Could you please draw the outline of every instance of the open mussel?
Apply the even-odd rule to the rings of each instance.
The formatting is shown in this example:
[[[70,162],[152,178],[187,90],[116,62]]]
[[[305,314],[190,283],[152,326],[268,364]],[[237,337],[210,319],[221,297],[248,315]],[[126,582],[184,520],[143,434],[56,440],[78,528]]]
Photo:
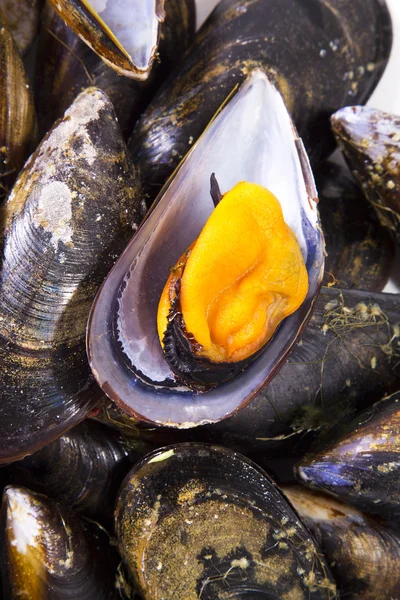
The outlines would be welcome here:
[[[394,239],[380,223],[373,208],[368,202],[348,168],[336,159],[324,163],[314,172],[319,199],[319,210],[326,246],[326,253],[324,285],[334,285],[340,288],[346,288],[381,292],[389,279],[395,256],[395,248]]]
[[[310,169],[301,141],[297,136],[281,96],[262,71],[254,70],[237,92],[233,93],[168,183],[155,206],[102,287],[89,318],[88,351],[92,370],[103,389],[122,409],[144,421],[184,428],[221,420],[248,402],[275,373],[294,343],[309,316],[321,282],[323,269],[323,241],[316,208],[316,194]],[[181,368],[178,378],[173,374],[164,356],[157,332],[157,310],[169,270],[196,239],[213,208],[213,202],[210,192],[210,175],[215,172],[222,193],[227,192],[243,181],[239,186],[270,189],[261,193],[275,196],[274,205],[283,216],[290,246],[295,237],[300,250],[297,255],[304,263],[307,274],[306,296],[300,307],[290,316],[282,321],[270,342],[266,344],[258,358],[251,355],[244,365],[227,360],[224,364],[224,383],[209,382],[207,369],[202,369],[200,383],[205,382],[205,393],[198,395],[191,387],[192,373],[181,382]],[[263,260],[264,242],[250,209],[244,221],[255,226],[244,230],[245,243],[251,249],[241,262],[250,261],[247,267],[251,272]],[[266,295],[263,290],[263,272],[251,287],[257,291],[249,301],[260,321],[266,325],[274,319],[268,312],[270,302],[268,294],[275,296],[274,281]],[[279,267],[285,272],[286,258],[272,252],[271,259],[276,277],[279,282]],[[240,266],[239,254],[234,254],[222,239],[215,253],[226,253]],[[198,303],[205,303],[208,288],[206,283]],[[231,217],[237,223],[242,220],[236,216]],[[211,371],[219,364],[214,360]],[[246,322],[241,325],[246,331]]]
[[[360,414],[351,421],[338,424],[329,437],[320,439],[318,447],[301,461],[297,469],[298,476],[302,483],[331,494],[363,511],[380,515],[386,519],[399,518],[400,511],[400,394],[396,393],[382,400]]]
[[[88,419],[31,456],[2,469],[3,479],[9,483],[26,486],[34,491],[42,493],[92,518],[110,518],[118,489],[130,466],[139,460],[142,455],[153,448],[139,440],[129,440],[108,427]]]
[[[349,600],[400,600],[400,534],[396,526],[389,526],[346,505],[328,496],[316,493],[299,486],[281,487],[281,489],[317,542],[327,561],[335,578],[341,598]]]
[[[37,126],[32,93],[28,79],[20,56],[12,36],[6,27],[4,17],[0,9],[0,96],[1,100],[0,107],[0,200],[5,196],[15,180],[26,159],[32,150],[36,140]]]
[[[189,600],[231,600],[241,598],[250,600],[331,599],[337,598],[335,585],[325,562],[310,536],[270,478],[253,463],[242,456],[221,447],[198,444],[182,444],[161,449],[147,456],[131,470],[121,488],[116,510],[116,530],[120,552],[144,600],[175,600],[180,597]]]
[[[115,549],[111,547],[108,534],[100,527],[77,516],[68,509],[52,500],[21,487],[10,486],[4,491],[1,509],[0,530],[0,566],[2,587],[5,600],[14,600],[24,597],[30,600],[117,600],[120,596],[115,586],[115,582],[119,559]]]
[[[340,147],[343,151],[352,171],[362,188],[364,193],[375,209],[382,224],[394,231],[400,240],[400,117],[373,108],[357,106],[351,106],[338,111],[332,118],[332,127]]]
[[[157,51],[159,42],[161,25],[165,18],[166,11],[174,4],[175,8],[180,4],[191,8],[189,12],[193,14],[194,0],[186,0],[179,2],[169,0],[164,9],[164,0],[124,0],[117,2],[109,0],[50,0],[54,8],[63,19],[83,41],[99,55],[105,63],[114,69],[120,74],[133,79],[144,80],[149,76]],[[184,11],[180,16],[187,19],[193,19]]]
[[[160,90],[136,126],[130,144],[150,201],[154,199],[159,189],[202,132],[216,111],[233,88],[244,81],[250,70],[257,67],[263,70],[279,89],[313,163],[328,155],[333,146],[333,139],[330,132],[329,115],[349,102],[362,104],[368,99],[384,70],[391,48],[391,21],[385,2],[380,0],[239,0],[222,0],[198,33],[193,46],[180,65]]]
[[[127,160],[125,147],[112,106],[102,91],[91,88],[83,92],[43,141],[26,165],[3,208],[2,221],[4,226],[0,298],[0,354],[2,363],[0,394],[0,463],[22,458],[50,442],[83,419],[100,401],[101,395],[93,382],[85,352],[85,333],[88,312],[98,287],[142,215],[134,173]]]
[[[166,14],[159,46],[157,61],[152,70],[151,75],[146,82],[133,80],[120,76],[103,62],[62,20],[48,2],[45,8],[40,33],[36,66],[36,78],[35,95],[40,130],[44,135],[53,124],[64,112],[83,89],[93,85],[105,92],[113,104],[123,134],[126,139],[132,131],[132,127],[154,93],[156,87],[167,75],[191,41],[194,31],[194,8],[191,1],[182,2],[174,0],[169,0],[165,8]]]

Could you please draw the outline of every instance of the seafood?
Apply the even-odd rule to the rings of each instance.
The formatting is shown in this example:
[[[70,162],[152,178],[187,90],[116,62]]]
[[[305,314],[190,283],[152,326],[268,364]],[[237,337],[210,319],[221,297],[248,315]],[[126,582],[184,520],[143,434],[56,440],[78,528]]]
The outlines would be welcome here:
[[[1,100],[0,107],[0,200],[5,196],[15,180],[26,159],[36,142],[37,126],[32,93],[28,79],[20,56],[14,41],[5,24],[5,20],[0,9],[0,96]]]
[[[123,0],[117,3],[110,0],[103,1],[97,0],[62,0],[49,0],[54,8],[63,19],[83,41],[98,54],[107,65],[116,70],[118,74],[138,80],[144,80],[148,78],[156,55],[160,36],[160,27],[165,18],[165,13],[170,3],[168,1],[164,10],[164,0]],[[189,5],[193,6],[193,0],[189,0]]]
[[[118,488],[129,467],[140,459],[138,458],[149,451],[152,447],[138,441],[128,440],[110,428],[88,419],[36,453],[2,469],[3,479],[9,483],[22,485],[34,491],[46,494],[52,498],[68,506],[93,518],[110,518]]]
[[[350,168],[361,186],[365,195],[375,209],[382,224],[396,233],[398,241],[400,237],[400,117],[368,107],[353,106],[345,108],[332,115],[332,128],[340,147],[344,152]]]
[[[144,421],[183,428],[221,420],[248,402],[275,373],[292,346],[309,316],[321,282],[323,269],[323,244],[316,207],[316,194],[308,162],[301,141],[295,135],[291,121],[280,95],[261,71],[255,69],[237,92],[232,95],[170,181],[153,210],[116,265],[98,294],[89,319],[88,350],[90,364],[100,386],[125,412]],[[157,306],[170,268],[198,235],[213,207],[209,191],[210,174],[215,171],[222,191],[230,190],[237,182],[244,180],[265,186],[279,199],[285,220],[297,238],[308,275],[308,290],[306,298],[299,309],[284,321],[261,355],[233,379],[199,395],[176,380],[163,356],[161,345],[157,340]],[[285,170],[284,182],[277,174]],[[273,125],[279,121],[279,131]],[[114,328],[108,327],[107,323],[114,323]]]
[[[329,154],[334,146],[328,116],[340,107],[350,103],[365,103],[381,77],[391,50],[391,21],[385,2],[381,0],[260,0],[222,0],[197,34],[193,45],[181,64],[161,88],[134,129],[130,144],[136,165],[140,169],[142,183],[151,201],[204,129],[230,91],[245,80],[250,70],[261,67],[281,93],[313,164]]]
[[[396,528],[386,525],[381,522],[327,496],[313,492],[299,486],[281,487],[281,489],[317,542],[326,558],[337,583],[340,596],[350,600],[400,600],[400,535]]]
[[[107,533],[93,522],[86,521],[52,500],[21,487],[9,486],[4,492],[1,510],[0,531],[0,562],[1,578],[4,597],[9,600],[25,597],[31,600],[116,600],[120,597],[115,586],[115,579],[118,562],[118,556],[111,546]]]
[[[0,0],[0,10],[4,15],[7,27],[13,36],[19,51],[23,55],[28,51],[38,31],[39,23],[43,0]]]
[[[116,531],[121,553],[139,591],[145,600],[175,600],[180,597],[189,600],[231,600],[238,598],[281,600],[285,598],[308,599],[337,599],[335,584],[326,565],[312,539],[270,478],[253,463],[244,457],[221,447],[201,444],[183,444],[163,448],[147,456],[131,470],[121,488],[116,510]]]
[[[4,235],[0,295],[0,355],[2,364],[0,395],[0,462],[8,462],[22,458],[54,440],[83,419],[100,401],[102,396],[93,382],[85,352],[85,333],[88,312],[98,286],[115,260],[142,214],[135,175],[127,161],[126,151],[111,104],[101,91],[91,88],[80,95],[62,119],[46,137],[26,165],[3,208]]]
[[[328,439],[321,439],[317,448],[304,458],[298,465],[297,474],[302,483],[327,492],[363,511],[380,515],[385,518],[398,518],[400,512],[400,394],[396,393],[382,400],[360,414],[350,422],[339,423]]]
[[[374,210],[369,204],[348,169],[336,161],[331,160],[321,165],[314,173],[319,197],[319,210],[326,246],[326,255],[324,284],[329,286],[333,283],[340,289],[346,288],[381,292],[391,273],[395,255],[394,239],[379,222]]]
[[[169,0],[166,6],[166,14],[158,51],[158,57],[150,76],[146,82],[140,82],[120,76],[110,68],[67,26],[48,3],[45,8],[39,40],[35,74],[36,78],[35,94],[40,130],[44,135],[58,118],[62,116],[78,94],[86,87],[93,85],[105,92],[113,104],[124,137],[128,138],[135,122],[147,104],[160,82],[164,79],[190,42],[194,32],[194,8],[192,0],[179,1]]]

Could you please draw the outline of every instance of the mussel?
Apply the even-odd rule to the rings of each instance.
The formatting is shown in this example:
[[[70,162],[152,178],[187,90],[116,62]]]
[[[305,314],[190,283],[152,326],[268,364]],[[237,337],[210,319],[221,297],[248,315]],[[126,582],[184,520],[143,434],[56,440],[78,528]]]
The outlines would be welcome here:
[[[400,237],[400,117],[373,108],[357,106],[343,108],[332,116],[332,128],[339,144],[345,155],[351,169],[362,187],[364,193],[375,209],[382,224],[396,233],[398,240]]]
[[[119,487],[130,466],[139,460],[141,456],[153,448],[149,445],[139,441],[130,440],[108,427],[88,419],[34,454],[7,467],[2,468],[3,479],[9,483],[22,485],[34,491],[42,493],[92,518],[111,519],[113,506]]]
[[[395,248],[394,239],[380,223],[373,208],[368,202],[348,168],[336,158],[324,163],[314,172],[319,198],[319,210],[326,246],[326,255],[324,285],[334,285],[339,288],[346,288],[373,291],[378,292],[382,291],[390,276],[395,256]]]
[[[11,33],[22,56],[27,52],[33,41],[38,31],[41,11],[44,0],[0,0],[0,10],[3,12],[7,26]]]
[[[100,402],[102,395],[94,384],[85,354],[85,334],[88,311],[99,285],[143,215],[134,172],[128,162],[124,143],[110,102],[101,91],[91,88],[81,94],[28,161],[3,208],[2,219],[4,226],[0,296],[0,355],[2,364],[0,394],[0,463],[22,458],[50,442],[83,419]]]
[[[181,598],[187,600],[231,600],[240,598],[249,600],[336,599],[336,587],[325,562],[310,536],[270,478],[253,463],[242,456],[221,447],[198,444],[183,444],[163,448],[147,456],[131,470],[121,488],[116,510],[116,530],[120,551],[139,591],[145,600],[174,600]]]
[[[11,34],[6,26],[4,17],[0,9],[0,96],[1,100],[0,107],[0,200],[7,195],[8,190],[12,185],[36,141],[37,125],[32,93],[29,81],[17,48]]]
[[[400,394],[396,393],[382,400],[360,414],[353,420],[338,424],[335,431],[327,438],[319,440],[319,446],[298,464],[297,474],[301,482],[314,488],[325,491],[362,510],[373,514],[377,514],[387,519],[398,518],[400,513]]]
[[[121,75],[139,80],[145,80],[149,75],[156,56],[160,35],[160,27],[165,18],[165,12],[173,2],[169,1],[164,10],[164,0],[124,0],[117,2],[110,0],[49,0],[54,8],[63,19],[83,41],[99,55],[105,63],[114,69]],[[184,0],[181,4],[194,5],[193,0]]]
[[[145,421],[184,428],[221,420],[249,401],[274,374],[291,348],[309,316],[321,282],[323,270],[323,241],[316,208],[316,193],[308,161],[301,142],[297,136],[280,95],[262,71],[255,69],[239,90],[235,90],[166,186],[156,205],[110,274],[98,295],[89,319],[88,352],[91,366],[97,380],[107,394],[129,414]],[[157,335],[157,308],[169,270],[197,237],[213,207],[209,189],[210,176],[214,171],[223,192],[230,190],[240,181],[265,186],[278,198],[285,222],[297,239],[308,275],[308,288],[305,299],[298,310],[283,321],[270,342],[265,345],[259,357],[249,363],[244,371],[233,362],[226,362],[224,380],[236,374],[233,378],[200,395],[175,378],[164,357]],[[263,253],[257,254],[256,236],[248,231],[244,242],[255,250],[254,267]],[[267,322],[267,311],[263,305],[261,317]],[[271,260],[281,258],[273,253]],[[207,371],[201,377],[207,381]]]
[[[119,560],[107,533],[93,522],[89,522],[79,517],[63,506],[45,497],[20,487],[10,486],[4,491],[1,509],[0,530],[0,568],[3,593],[6,600],[14,600],[23,597],[35,600],[116,600],[120,597],[115,585],[116,574]]]
[[[250,70],[257,67],[263,70],[279,89],[313,163],[328,155],[334,146],[329,124],[329,114],[350,103],[365,103],[380,79],[390,53],[391,45],[391,21],[385,2],[378,0],[222,0],[197,34],[194,44],[180,65],[160,90],[134,129],[130,145],[150,200],[154,199],[159,189],[202,132],[230,91],[245,80]]]
[[[396,526],[387,525],[323,494],[319,494],[298,486],[281,487],[281,489],[317,542],[329,565],[337,583],[340,597],[349,600],[400,600],[400,534]]]
[[[165,15],[156,63],[152,69],[151,75],[146,82],[133,80],[120,76],[103,62],[62,20],[48,2],[45,7],[39,39],[35,74],[36,78],[35,95],[40,130],[44,135],[57,119],[62,115],[82,89],[93,85],[106,92],[114,107],[123,135],[127,139],[131,132],[134,124],[154,93],[155,89],[168,74],[188,45],[194,35],[194,6],[191,0],[180,1],[169,0],[165,8]]]

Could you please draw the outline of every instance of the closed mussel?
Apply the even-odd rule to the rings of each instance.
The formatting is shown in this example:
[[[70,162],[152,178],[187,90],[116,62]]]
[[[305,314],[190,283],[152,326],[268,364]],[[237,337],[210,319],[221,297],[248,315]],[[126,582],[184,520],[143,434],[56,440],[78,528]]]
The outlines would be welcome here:
[[[391,23],[385,2],[378,0],[222,0],[198,33],[193,46],[176,71],[159,91],[134,130],[130,145],[140,169],[143,182],[151,200],[198,137],[233,87],[243,81],[251,69],[258,67],[265,71],[282,94],[312,162],[316,162],[333,148],[333,139],[330,132],[329,115],[350,102],[365,103],[377,83],[386,64],[391,48]]]
[[[184,428],[220,420],[246,403],[273,375],[290,349],[309,316],[321,282],[323,267],[323,244],[316,207],[316,194],[310,169],[301,141],[297,136],[280,95],[262,72],[255,69],[237,92],[233,93],[163,191],[156,205],[105,282],[94,305],[89,322],[88,351],[93,372],[106,393],[129,414],[145,421]],[[189,292],[189,306],[201,320],[200,335],[207,334],[212,343],[195,338],[191,324],[187,329],[183,295]],[[189,263],[200,247],[200,257],[194,261],[195,271],[186,287],[184,276],[180,278],[184,258],[189,257],[184,271],[189,273]],[[203,308],[220,298],[214,304],[210,322]],[[223,222],[232,209],[230,226],[224,229]],[[288,295],[281,283],[292,282]],[[227,295],[219,296],[223,280]],[[222,194],[223,198],[212,213],[213,205]],[[291,290],[299,291],[292,304]],[[218,323],[227,323],[227,329],[220,330]],[[243,253],[237,241],[244,240]]]
[[[368,107],[352,106],[338,111],[332,118],[332,127],[340,147],[342,148],[351,169],[362,188],[364,193],[375,209],[382,224],[395,232],[399,240],[400,222],[400,120],[398,116]]]
[[[166,14],[158,51],[158,57],[150,76],[146,82],[133,80],[120,76],[103,62],[62,20],[48,2],[45,7],[40,33],[36,66],[36,79],[35,94],[40,130],[44,135],[84,88],[93,85],[104,91],[112,102],[124,137],[129,137],[132,127],[154,93],[155,89],[166,76],[189,44],[194,33],[194,6],[191,0],[184,1],[169,0],[165,8]]]
[[[134,174],[127,161],[125,148],[111,104],[102,92],[92,88],[81,94],[62,119],[46,137],[26,165],[3,208],[2,268],[0,294],[0,353],[2,366],[0,396],[0,462],[7,462],[24,457],[48,443],[82,420],[99,402],[101,395],[94,385],[85,354],[85,333],[88,312],[98,286],[111,266],[141,215]]]
[[[138,441],[128,440],[118,433],[108,427],[88,419],[31,456],[2,469],[3,480],[13,484],[23,485],[34,491],[46,494],[50,497],[65,504],[77,511],[94,518],[110,519],[114,502],[121,482],[130,466],[139,460],[140,457],[152,448]]]
[[[10,486],[4,491],[1,509],[0,527],[1,579],[4,599],[13,600],[23,597],[33,600],[115,600],[120,597],[115,586],[115,579],[119,560],[115,549],[111,547],[107,533],[94,523],[82,519],[61,504],[21,487]]]
[[[328,496],[316,493],[299,486],[284,486],[282,490],[316,540],[326,559],[336,580],[340,597],[350,600],[400,600],[400,535],[398,530],[358,511]]]
[[[232,600],[238,598],[281,600],[292,598],[300,599],[336,599],[336,589],[327,567],[312,539],[270,478],[253,463],[242,456],[221,447],[198,444],[182,444],[161,449],[147,456],[131,470],[121,488],[116,510],[116,530],[120,552],[144,600],[163,600],[182,598],[186,600]]]
[[[301,482],[314,488],[325,491],[362,510],[388,519],[397,518],[400,513],[400,404],[399,393],[382,400],[360,414],[350,422],[337,425],[335,435],[331,434],[328,439],[321,439],[318,449],[306,456],[300,463],[297,469],[297,474]]]
[[[36,141],[37,126],[32,94],[27,75],[16,45],[11,34],[6,26],[4,17],[0,9],[0,96],[1,100],[0,107],[0,200],[5,196],[12,185]]]

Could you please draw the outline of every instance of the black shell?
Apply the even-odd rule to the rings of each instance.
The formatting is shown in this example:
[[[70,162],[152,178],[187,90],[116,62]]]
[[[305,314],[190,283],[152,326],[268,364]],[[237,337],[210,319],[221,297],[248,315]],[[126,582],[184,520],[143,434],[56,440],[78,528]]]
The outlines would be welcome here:
[[[91,88],[81,94],[64,117],[47,136],[26,165],[3,209],[2,220],[4,224],[0,302],[0,355],[2,367],[0,377],[0,463],[22,458],[48,443],[82,420],[100,402],[101,396],[93,381],[85,353],[85,336],[87,316],[98,286],[113,263],[142,214],[133,170],[127,160],[126,151],[111,104],[101,91]]]
[[[345,155],[351,170],[361,186],[366,196],[375,209],[382,224],[396,233],[398,242],[400,238],[400,117],[395,115],[371,108],[356,106],[339,110],[332,118],[332,128],[339,144]]]
[[[137,441],[128,440],[110,428],[88,419],[36,453],[22,460],[2,469],[3,479],[9,483],[26,486],[34,491],[46,494],[52,498],[68,506],[93,518],[105,517],[110,520],[118,489],[127,471],[150,447]]]
[[[327,255],[325,265],[324,285],[333,285],[342,289],[347,288],[380,292],[386,284],[392,270],[395,254],[394,239],[380,223],[375,213],[347,167],[332,159],[318,168],[314,173],[319,197],[319,210],[326,246]]]
[[[143,184],[151,200],[199,136],[231,90],[245,79],[250,70],[257,67],[265,71],[281,92],[312,162],[329,153],[333,146],[329,123],[329,115],[348,103],[362,103],[366,102],[380,78],[390,53],[391,45],[391,20],[384,0],[222,0],[197,34],[194,44],[182,63],[160,90],[133,131],[130,147],[141,172]]]
[[[149,80],[145,82],[134,81],[118,75],[99,58],[62,20],[48,3],[45,8],[39,40],[38,53],[36,63],[36,79],[35,94],[40,130],[44,135],[84,88],[93,85],[104,91],[112,102],[123,134],[126,139],[131,132],[132,127],[154,93],[155,89],[166,76],[189,44],[194,34],[194,9],[193,0],[178,1],[169,0],[166,7],[166,17],[163,25],[157,61],[153,68]]]
[[[116,600],[120,598],[115,585],[116,573],[119,559],[106,532],[96,524],[85,520],[72,513],[69,509],[41,495],[31,492],[25,488],[10,486],[4,491],[0,522],[0,567],[3,593],[6,600],[15,600],[24,597],[34,600]]]
[[[28,78],[16,45],[11,34],[5,25],[5,20],[0,9],[0,137],[0,201],[6,196],[8,191],[15,181],[21,168],[36,142],[37,128],[35,111],[33,103],[33,97]]]
[[[299,486],[282,487],[285,495],[292,504],[322,550],[336,580],[341,598],[351,600],[400,600],[400,532],[393,526],[387,525],[325,495],[316,493]]]
[[[237,598],[280,600],[284,598],[309,599],[333,599],[337,597],[335,585],[319,552],[311,538],[270,478],[253,463],[242,456],[221,447],[198,444],[182,444],[161,449],[147,456],[131,470],[122,486],[116,508],[116,529],[120,550],[144,600],[176,600],[180,598],[187,600],[232,600]]]
[[[360,414],[350,422],[346,420],[339,424],[329,437],[320,439],[318,448],[305,457],[298,466],[297,475],[302,482],[314,488],[328,492],[359,509],[388,519],[400,517],[400,392],[382,400]]]

